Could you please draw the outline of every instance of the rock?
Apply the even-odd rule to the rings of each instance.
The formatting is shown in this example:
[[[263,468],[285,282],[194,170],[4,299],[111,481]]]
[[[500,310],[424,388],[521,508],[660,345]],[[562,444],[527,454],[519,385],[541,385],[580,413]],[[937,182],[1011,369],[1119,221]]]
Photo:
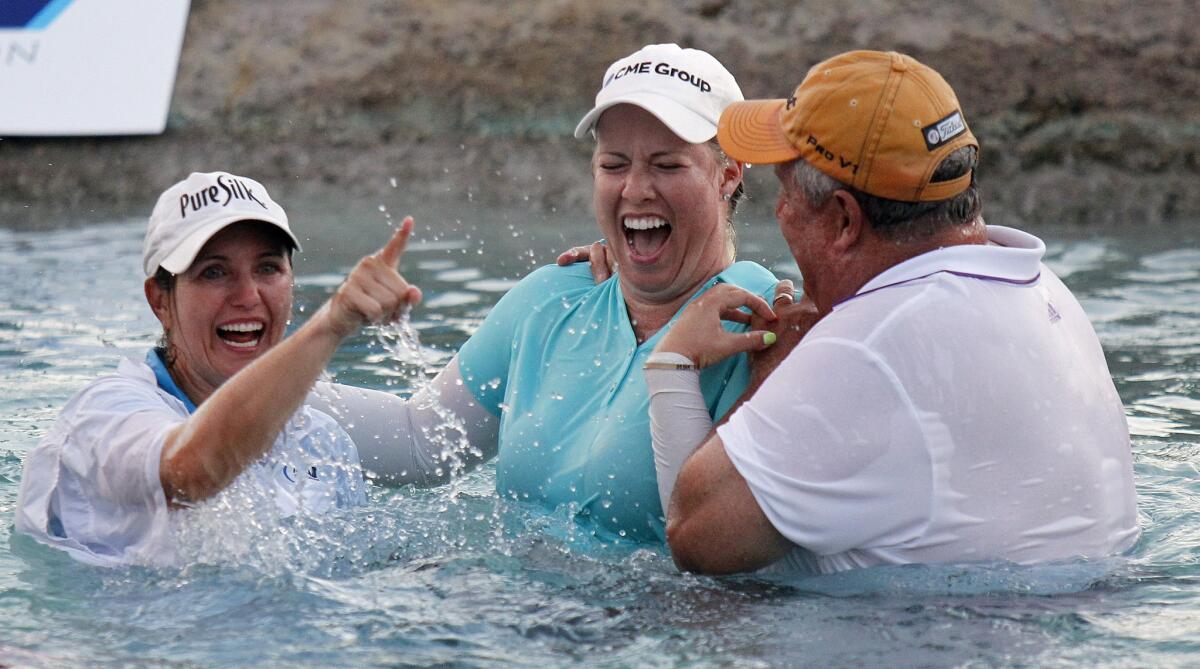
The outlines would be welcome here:
[[[942,72],[958,92],[969,122],[983,144],[981,171],[989,221],[998,223],[1153,224],[1200,220],[1200,104],[1200,42],[1195,31],[1200,12],[1191,0],[1144,2],[1017,0],[1011,2],[902,0],[843,3],[785,0],[612,0],[517,0],[500,4],[445,0],[271,1],[193,0],[167,133],[157,137],[65,139],[9,138],[0,142],[0,212],[10,226],[28,227],[93,211],[142,216],[159,190],[190,171],[224,168],[256,176],[284,198],[379,194],[394,176],[407,196],[581,210],[590,202],[589,143],[571,138],[574,123],[588,108],[608,63],[648,42],[671,41],[708,50],[730,67],[748,97],[785,97],[813,63],[845,49],[866,48],[903,50]],[[775,186],[767,169],[751,171],[752,205],[768,216]]]

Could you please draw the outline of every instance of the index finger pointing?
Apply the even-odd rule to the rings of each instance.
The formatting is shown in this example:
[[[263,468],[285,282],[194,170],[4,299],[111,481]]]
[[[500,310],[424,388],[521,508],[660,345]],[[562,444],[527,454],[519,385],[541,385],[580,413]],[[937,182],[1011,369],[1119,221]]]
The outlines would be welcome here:
[[[377,254],[380,259],[393,268],[397,268],[400,260],[403,255],[407,245],[407,242],[414,226],[414,222],[411,216],[406,216],[397,230],[387,243]]]

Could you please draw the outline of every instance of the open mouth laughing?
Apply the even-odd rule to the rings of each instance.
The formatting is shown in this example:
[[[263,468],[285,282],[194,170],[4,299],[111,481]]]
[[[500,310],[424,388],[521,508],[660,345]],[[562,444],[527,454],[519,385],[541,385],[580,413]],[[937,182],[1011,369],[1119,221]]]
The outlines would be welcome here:
[[[232,347],[249,349],[258,345],[264,332],[264,323],[260,321],[238,321],[217,326],[217,335],[223,342]]]
[[[663,218],[656,216],[628,216],[623,219],[623,229],[625,238],[631,253],[631,259],[636,262],[651,262],[655,260],[665,247],[671,233],[671,225]]]

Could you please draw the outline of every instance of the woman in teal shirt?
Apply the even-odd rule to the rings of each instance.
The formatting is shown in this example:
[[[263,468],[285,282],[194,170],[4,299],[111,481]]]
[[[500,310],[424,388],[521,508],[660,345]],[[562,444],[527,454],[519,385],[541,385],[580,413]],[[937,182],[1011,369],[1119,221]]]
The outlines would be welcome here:
[[[762,297],[772,294],[776,281],[768,271],[751,262],[735,262],[731,217],[742,190],[743,165],[726,157],[713,140],[721,110],[743,97],[733,77],[708,53],[667,44],[648,46],[608,67],[594,107],[578,124],[576,137],[593,136],[594,213],[617,272],[598,284],[585,264],[543,267],[525,278],[498,302],[480,327],[433,382],[406,401],[383,393],[326,387],[318,392],[334,414],[344,416],[365,468],[395,482],[437,482],[478,461],[497,457],[497,490],[503,497],[557,508],[566,506],[603,536],[660,542],[664,512],[659,499],[648,419],[648,395],[641,369],[653,347],[683,307],[716,283],[730,282]],[[701,389],[713,418],[720,418],[745,389],[749,374],[745,355],[738,355],[701,373]],[[442,439],[448,415],[463,439]],[[751,308],[770,315],[764,299]],[[745,331],[746,325],[729,321],[727,329]]]

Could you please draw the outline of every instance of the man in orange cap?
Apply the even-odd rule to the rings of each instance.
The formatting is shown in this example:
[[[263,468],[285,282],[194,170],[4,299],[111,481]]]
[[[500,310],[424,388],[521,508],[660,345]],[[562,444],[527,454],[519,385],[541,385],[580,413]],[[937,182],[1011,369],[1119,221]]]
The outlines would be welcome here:
[[[1043,241],[1018,230],[984,225],[975,173],[978,146],[952,89],[936,71],[902,54],[856,50],[815,65],[789,99],[735,102],[721,115],[718,136],[722,149],[739,162],[774,164],[781,186],[776,211],[780,229],[803,275],[803,298],[797,304],[787,281],[777,289],[774,324],[780,341],[755,359],[755,380],[734,415],[714,432],[698,391],[698,370],[734,352],[762,348],[763,333],[733,334],[720,329],[720,319],[749,320],[738,309],[749,304],[746,292],[720,285],[687,309],[647,362],[657,474],[671,487],[667,537],[678,565],[689,570],[724,574],[778,565],[825,573],[882,564],[1006,561],[1023,564],[1110,555],[1129,549],[1138,536],[1128,428],[1098,340],[1079,302],[1044,264]]]

